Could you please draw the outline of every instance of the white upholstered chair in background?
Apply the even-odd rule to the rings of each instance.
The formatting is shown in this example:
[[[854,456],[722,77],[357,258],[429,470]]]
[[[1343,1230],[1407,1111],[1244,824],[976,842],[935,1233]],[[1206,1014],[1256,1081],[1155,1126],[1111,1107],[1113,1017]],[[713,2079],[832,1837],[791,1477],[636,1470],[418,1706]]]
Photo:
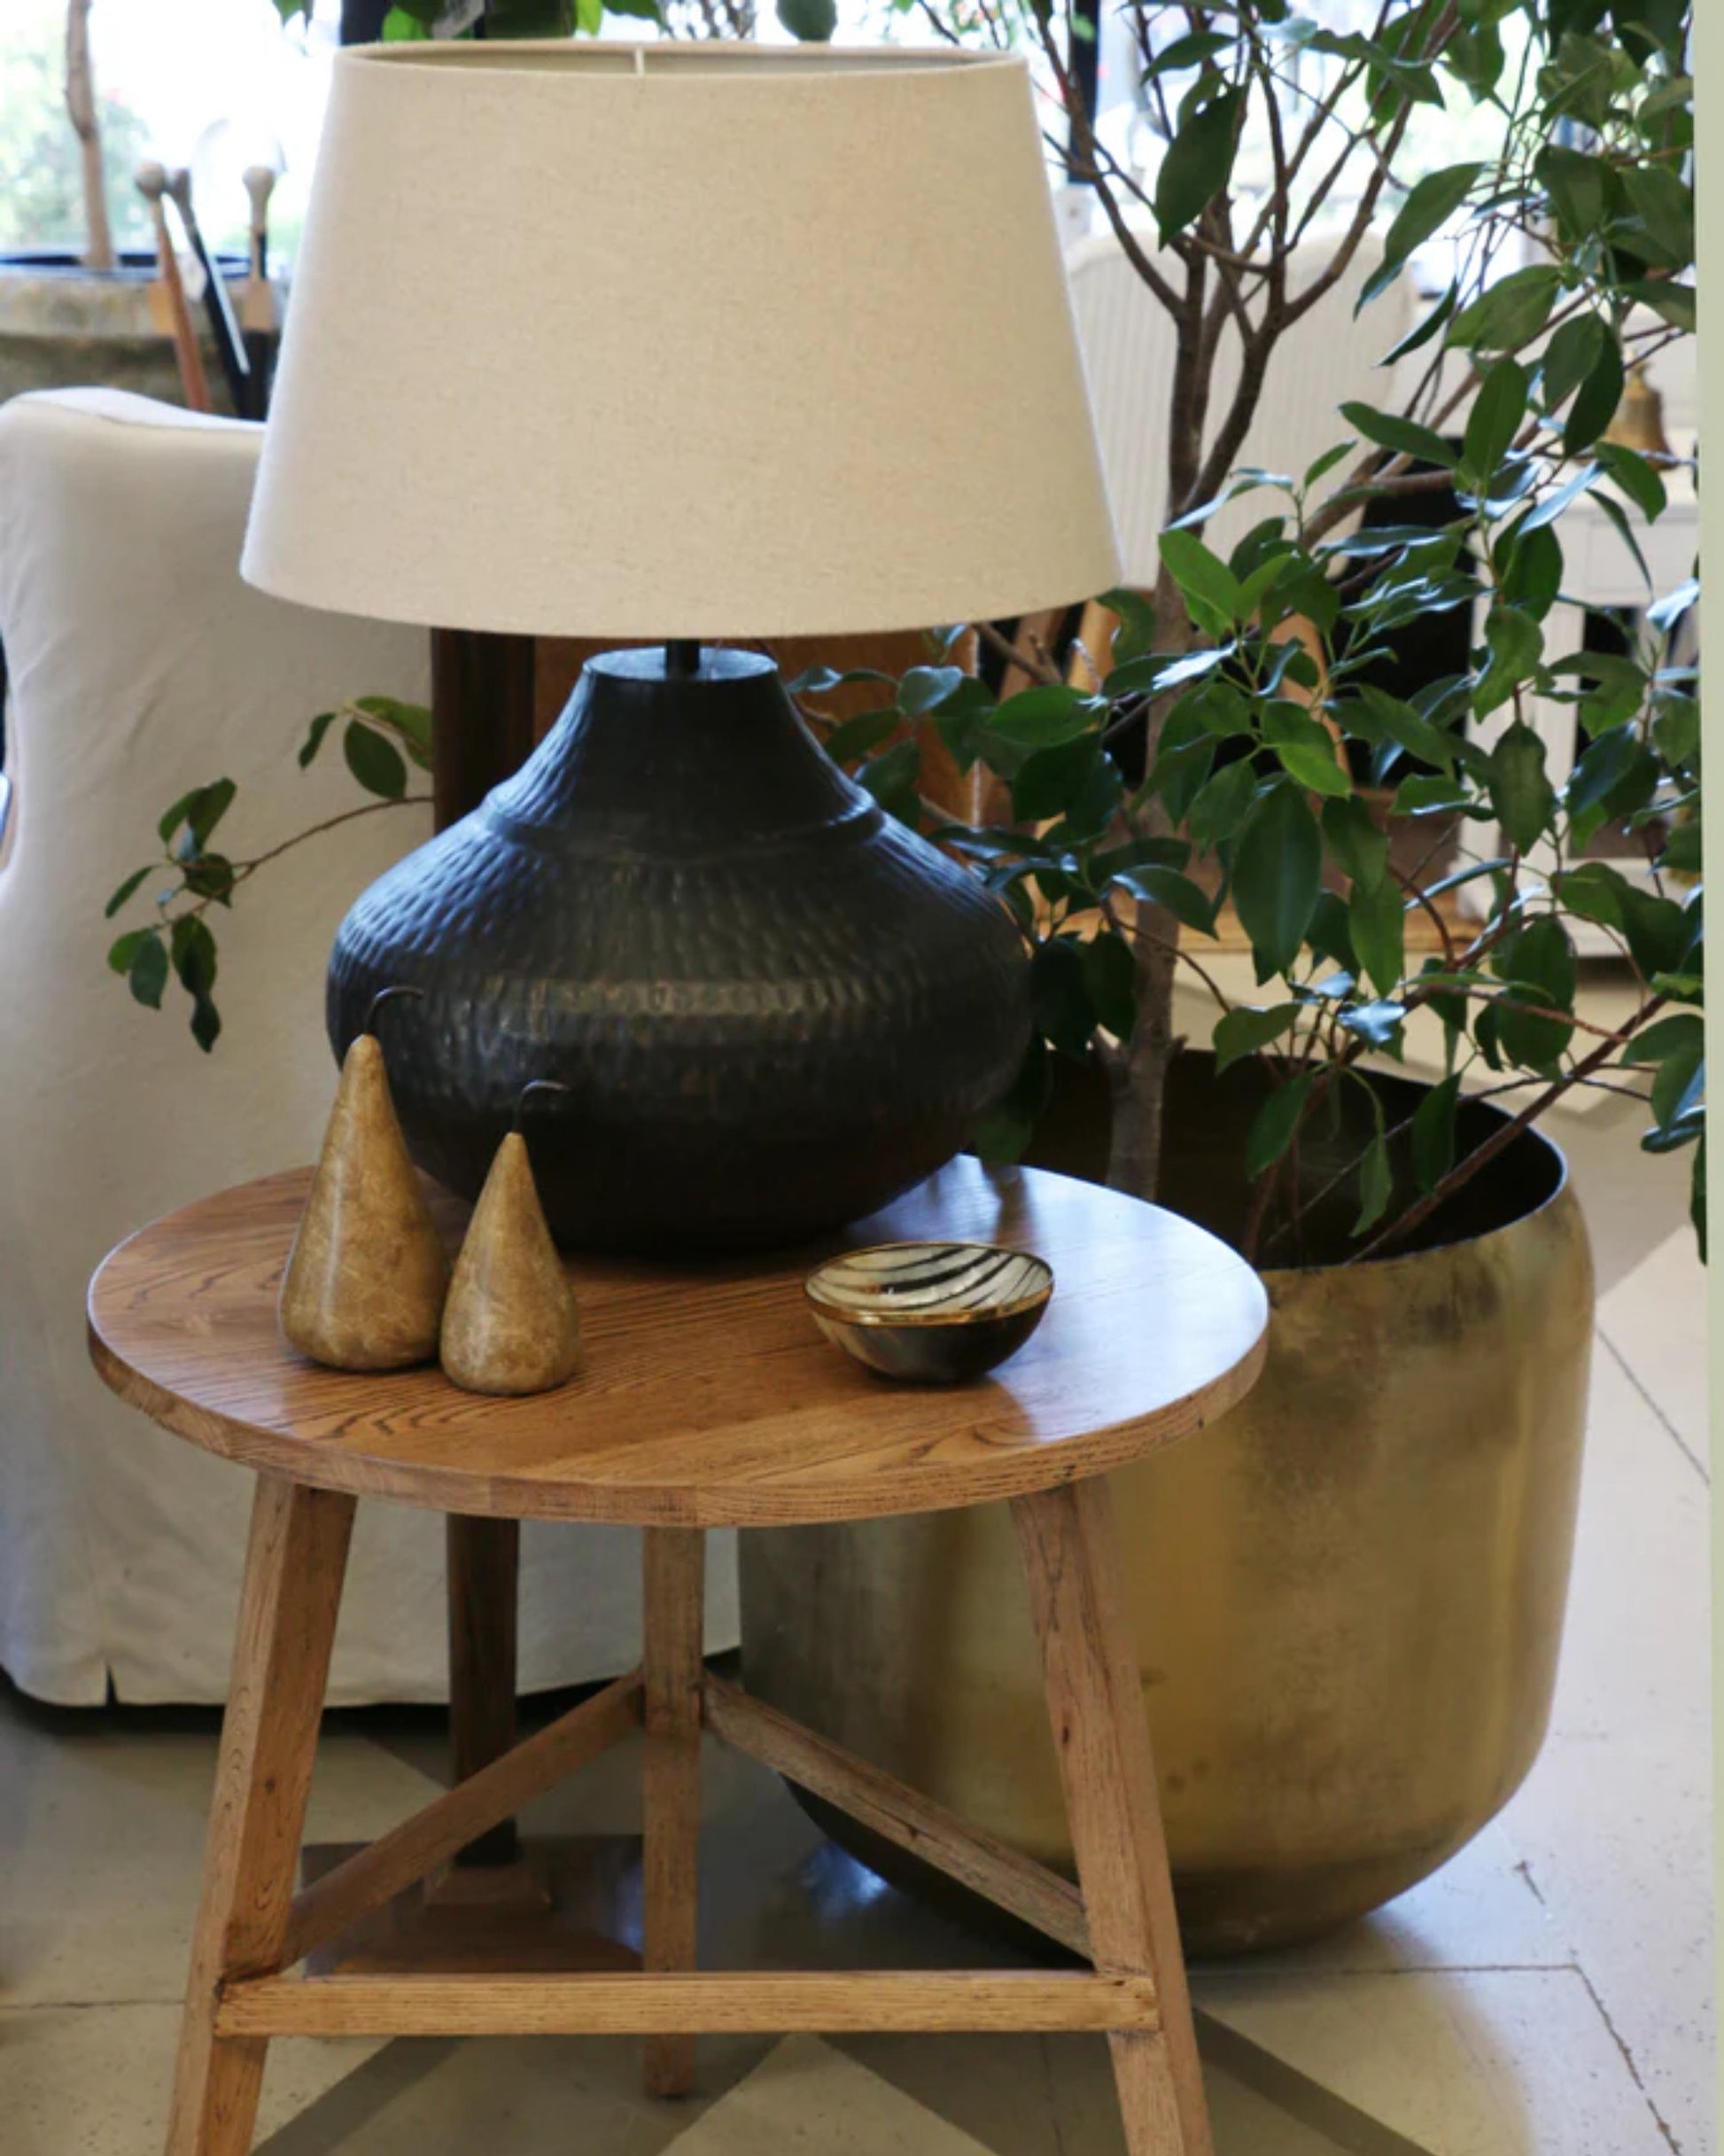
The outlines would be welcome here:
[[[82,1305],[87,1275],[112,1242],[153,1216],[220,1186],[313,1157],[335,1080],[322,1022],[322,969],[336,922],[358,890],[428,831],[426,809],[390,810],[315,840],[268,868],[219,925],[223,1035],[208,1058],[190,1041],[177,985],[157,1014],[137,1006],[104,963],[113,934],[101,907],[120,877],[151,857],[157,814],[190,787],[226,774],[241,786],[221,841],[242,857],[360,800],[335,746],[306,774],[295,757],[312,714],[366,690],[423,698],[427,670],[423,633],[288,607],[244,587],[236,570],[260,431],[103,391],[22,396],[0,410],[0,632],[11,676],[5,728],[13,797],[0,864],[0,1664],[25,1691],[57,1702],[215,1701],[224,1694],[251,1477],[160,1432],[109,1396],[86,1363]],[[361,1507],[331,1687],[334,1701],[438,1698],[446,1687],[442,1521],[395,1507]],[[521,1682],[530,1689],[615,1672],[638,1652],[636,1549],[627,1530],[528,1528],[524,1545]],[[734,1639],[734,1591],[723,1563],[714,1578],[714,1645]]]
[[[1152,586],[1160,566],[1156,543],[1162,524],[1174,339],[1171,322],[1110,231],[1080,240],[1067,256],[1074,303],[1128,585]],[[1347,400],[1386,405],[1395,393],[1391,376],[1375,364],[1399,339],[1409,323],[1406,286],[1399,283],[1355,319],[1358,289],[1382,259],[1380,244],[1366,241],[1340,282],[1286,335],[1275,352],[1267,389],[1237,463],[1299,476],[1319,453],[1348,432],[1336,408]],[[1285,507],[1285,496],[1252,494],[1218,511],[1205,533],[1209,544],[1223,554],[1258,520]],[[1231,319],[1221,338],[1211,397],[1211,423],[1222,412],[1238,378],[1241,344]],[[1294,257],[1289,285],[1297,294],[1331,258],[1329,248],[1313,245]],[[1162,258],[1173,283],[1183,284],[1184,268],[1171,255]]]

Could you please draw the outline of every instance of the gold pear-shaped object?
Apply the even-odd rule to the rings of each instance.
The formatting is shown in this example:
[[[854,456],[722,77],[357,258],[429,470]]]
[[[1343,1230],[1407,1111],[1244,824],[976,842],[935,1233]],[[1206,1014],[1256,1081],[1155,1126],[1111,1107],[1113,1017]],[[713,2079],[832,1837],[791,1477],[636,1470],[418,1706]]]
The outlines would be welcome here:
[[[441,1324],[440,1356],[445,1374],[456,1384],[470,1391],[501,1395],[526,1395],[555,1388],[575,1374],[580,1360],[579,1321],[574,1297],[546,1222],[524,1136],[513,1130],[501,1141],[475,1209],[457,1261]]]
[[[290,1345],[318,1363],[346,1370],[383,1372],[428,1360],[435,1355],[449,1273],[447,1259],[394,1112],[381,1046],[374,1032],[359,1033],[347,1051],[321,1154],[283,1283],[278,1312],[282,1330]]]

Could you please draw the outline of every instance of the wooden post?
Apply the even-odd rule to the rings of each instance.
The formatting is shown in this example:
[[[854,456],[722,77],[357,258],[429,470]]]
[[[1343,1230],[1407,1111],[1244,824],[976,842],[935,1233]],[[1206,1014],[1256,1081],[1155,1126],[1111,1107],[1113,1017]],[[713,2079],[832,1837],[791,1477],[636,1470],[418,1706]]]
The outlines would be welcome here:
[[[462,1780],[503,1755],[515,1741],[519,1522],[451,1515],[447,1522],[452,1757],[455,1778]],[[460,820],[524,760],[532,749],[534,646],[532,637],[435,629],[431,634],[434,821],[439,830]],[[507,1864],[518,1856],[518,1839],[513,1822],[506,1820],[461,1854],[462,1864]]]
[[[517,1655],[519,1527],[516,1521],[451,1514],[447,1519],[452,1769],[458,1784],[504,1755],[515,1743],[517,1732],[516,1705]],[[459,1853],[457,1864],[503,1865],[514,1863],[520,1854],[515,1821],[506,1818]]]
[[[643,1965],[649,1972],[690,1971],[696,1961],[704,1584],[704,1533],[698,1529],[647,1528],[642,1530],[644,1589]],[[645,2054],[645,2087],[649,2095],[672,2097],[688,2094],[694,2082],[695,2042],[691,2035],[649,2035]]]
[[[297,1864],[354,1509],[353,1498],[259,1476],[179,2048],[167,2147],[168,2156],[244,2156],[250,2150],[268,2042],[260,2036],[217,2036],[216,2021],[223,1979],[269,1974],[281,1965],[296,1881]]]
[[[533,747],[534,642],[531,637],[480,632],[435,630],[431,631],[433,787],[434,821],[440,831],[479,806],[489,790],[524,764]]]
[[[1148,1730],[1132,1633],[1127,1621],[1109,1490],[1099,1477],[1013,1499],[1013,1510],[1041,1652],[1049,1709],[1096,1968],[1104,1974],[1148,1974],[1155,1985],[1161,2030],[1114,2034],[1109,2039],[1130,2156],[1214,2156],[1176,1914]]]

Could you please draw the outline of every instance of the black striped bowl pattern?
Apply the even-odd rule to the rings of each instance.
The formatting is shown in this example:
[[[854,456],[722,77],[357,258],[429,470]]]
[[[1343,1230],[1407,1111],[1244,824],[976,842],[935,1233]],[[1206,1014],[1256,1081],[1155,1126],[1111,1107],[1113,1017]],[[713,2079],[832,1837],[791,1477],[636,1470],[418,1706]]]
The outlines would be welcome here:
[[[1044,1260],[1030,1253],[980,1242],[911,1241],[850,1251],[821,1265],[806,1280],[805,1290],[816,1323],[826,1336],[866,1366],[886,1376],[919,1383],[956,1383],[981,1376],[1021,1348],[1035,1330],[1053,1292],[1053,1273]]]

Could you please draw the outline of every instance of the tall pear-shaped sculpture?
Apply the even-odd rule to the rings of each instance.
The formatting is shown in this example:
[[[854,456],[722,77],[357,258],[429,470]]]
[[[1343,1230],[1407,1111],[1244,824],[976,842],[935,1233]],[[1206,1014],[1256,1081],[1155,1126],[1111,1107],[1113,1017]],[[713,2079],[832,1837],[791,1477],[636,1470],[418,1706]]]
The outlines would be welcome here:
[[[574,1375],[581,1357],[575,1300],[552,1239],[538,1195],[525,1141],[519,1132],[510,1132],[499,1147],[474,1210],[456,1265],[442,1321],[440,1355],[445,1374],[466,1389],[486,1394],[521,1395],[549,1389]]]
[[[388,1371],[433,1358],[450,1274],[447,1260],[394,1112],[380,1042],[369,1031],[356,1036],[347,1052],[321,1154],[283,1283],[279,1308],[281,1329],[291,1345],[316,1362],[346,1370]]]

